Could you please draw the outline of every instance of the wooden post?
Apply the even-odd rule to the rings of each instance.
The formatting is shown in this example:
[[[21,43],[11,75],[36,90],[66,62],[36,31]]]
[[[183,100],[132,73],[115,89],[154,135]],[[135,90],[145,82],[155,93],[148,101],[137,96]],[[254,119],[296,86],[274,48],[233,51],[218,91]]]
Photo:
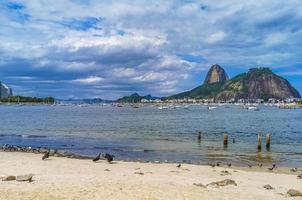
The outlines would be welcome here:
[[[198,139],[199,143],[201,140],[201,136],[202,132],[200,130],[198,133]]]
[[[226,133],[224,133],[224,139],[223,143],[226,148],[228,144],[228,134]]]
[[[272,135],[268,134],[266,136],[266,147],[268,151],[270,148],[270,144],[271,136]]]
[[[258,144],[257,149],[260,150],[261,150],[262,141],[262,137],[261,134],[258,134]]]

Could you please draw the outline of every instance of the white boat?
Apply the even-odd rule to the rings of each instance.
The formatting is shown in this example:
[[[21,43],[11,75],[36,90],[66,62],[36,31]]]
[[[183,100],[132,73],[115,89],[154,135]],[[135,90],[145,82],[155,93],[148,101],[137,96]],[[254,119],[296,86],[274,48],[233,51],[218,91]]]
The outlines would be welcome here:
[[[253,106],[249,106],[248,105],[247,110],[257,110],[257,107]]]
[[[158,109],[160,110],[164,109],[168,109],[168,107],[164,106],[159,106]]]
[[[208,109],[211,110],[216,109],[216,107],[214,106],[209,106]]]

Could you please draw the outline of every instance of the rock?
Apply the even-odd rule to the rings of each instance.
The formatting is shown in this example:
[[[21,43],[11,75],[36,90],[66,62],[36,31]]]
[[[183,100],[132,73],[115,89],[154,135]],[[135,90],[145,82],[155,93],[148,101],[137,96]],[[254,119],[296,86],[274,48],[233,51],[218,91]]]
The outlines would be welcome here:
[[[11,181],[16,180],[16,176],[8,175],[10,176],[6,176],[2,178],[2,181]]]
[[[134,174],[143,175],[145,174],[141,172],[134,172]]]
[[[289,189],[291,190],[288,190],[287,194],[292,197],[302,196],[302,192],[299,191],[294,189]]]
[[[222,187],[224,186],[231,185],[237,186],[236,182],[233,180],[229,179],[225,179],[225,180],[214,182],[213,182],[207,185],[219,186]]]
[[[296,177],[299,179],[302,179],[302,174],[300,174]]]
[[[216,95],[215,99],[218,100],[241,99],[262,99],[266,100],[270,98],[280,99],[293,98],[299,98],[301,97],[298,91],[294,88],[291,85],[287,80],[275,74],[268,68],[251,68],[248,73],[241,74],[226,82],[223,86],[220,92]]]
[[[24,175],[21,175],[16,177],[16,181],[27,181],[31,182],[34,175],[32,174],[28,174]]]
[[[231,173],[226,170],[222,170],[224,171],[221,171],[220,175],[222,176],[231,175]]]
[[[225,71],[222,67],[217,64],[214,64],[216,65],[211,66],[210,70],[208,72],[206,77],[204,81],[204,84],[208,84],[220,82],[224,82],[228,80],[228,77]]]
[[[198,187],[205,188],[207,187],[201,183],[194,183],[192,184]]]
[[[271,185],[268,184],[263,186],[266,190],[273,190],[274,189]]]

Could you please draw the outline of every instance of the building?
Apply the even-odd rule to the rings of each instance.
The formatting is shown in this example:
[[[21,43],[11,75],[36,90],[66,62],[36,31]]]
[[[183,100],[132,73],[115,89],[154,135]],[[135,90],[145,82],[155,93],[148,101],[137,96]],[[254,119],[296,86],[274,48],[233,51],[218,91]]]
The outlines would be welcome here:
[[[11,88],[10,88],[6,85],[0,82],[0,98],[7,98],[12,96],[13,95],[12,90]]]

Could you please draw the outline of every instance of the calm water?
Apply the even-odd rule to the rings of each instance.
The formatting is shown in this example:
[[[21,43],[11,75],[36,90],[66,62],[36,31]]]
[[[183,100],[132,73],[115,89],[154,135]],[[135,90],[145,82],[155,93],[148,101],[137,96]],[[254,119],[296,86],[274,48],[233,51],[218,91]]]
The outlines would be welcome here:
[[[0,108],[1,117],[0,124],[0,144],[5,144],[39,146],[46,146],[86,155],[94,155],[99,152],[107,152],[115,154],[118,159],[129,160],[139,159],[144,160],[165,160],[176,162],[191,159],[194,164],[200,162],[205,163],[215,161],[231,162],[243,165],[247,163],[259,162],[268,163],[275,162],[282,165],[302,167],[302,109],[285,110],[271,107],[259,107],[260,111],[245,110],[235,106],[227,107],[221,106],[214,110],[210,110],[202,106],[190,106],[189,109],[180,108],[168,110],[161,110],[151,106],[135,109],[130,107],[90,106],[86,107],[66,106],[2,106]],[[272,137],[270,152],[263,148],[261,152],[257,151],[257,133],[271,133]],[[230,142],[228,148],[224,148],[222,143],[224,131],[229,133]],[[197,131],[203,131],[201,143],[197,142]],[[234,137],[237,143],[231,142]]]

